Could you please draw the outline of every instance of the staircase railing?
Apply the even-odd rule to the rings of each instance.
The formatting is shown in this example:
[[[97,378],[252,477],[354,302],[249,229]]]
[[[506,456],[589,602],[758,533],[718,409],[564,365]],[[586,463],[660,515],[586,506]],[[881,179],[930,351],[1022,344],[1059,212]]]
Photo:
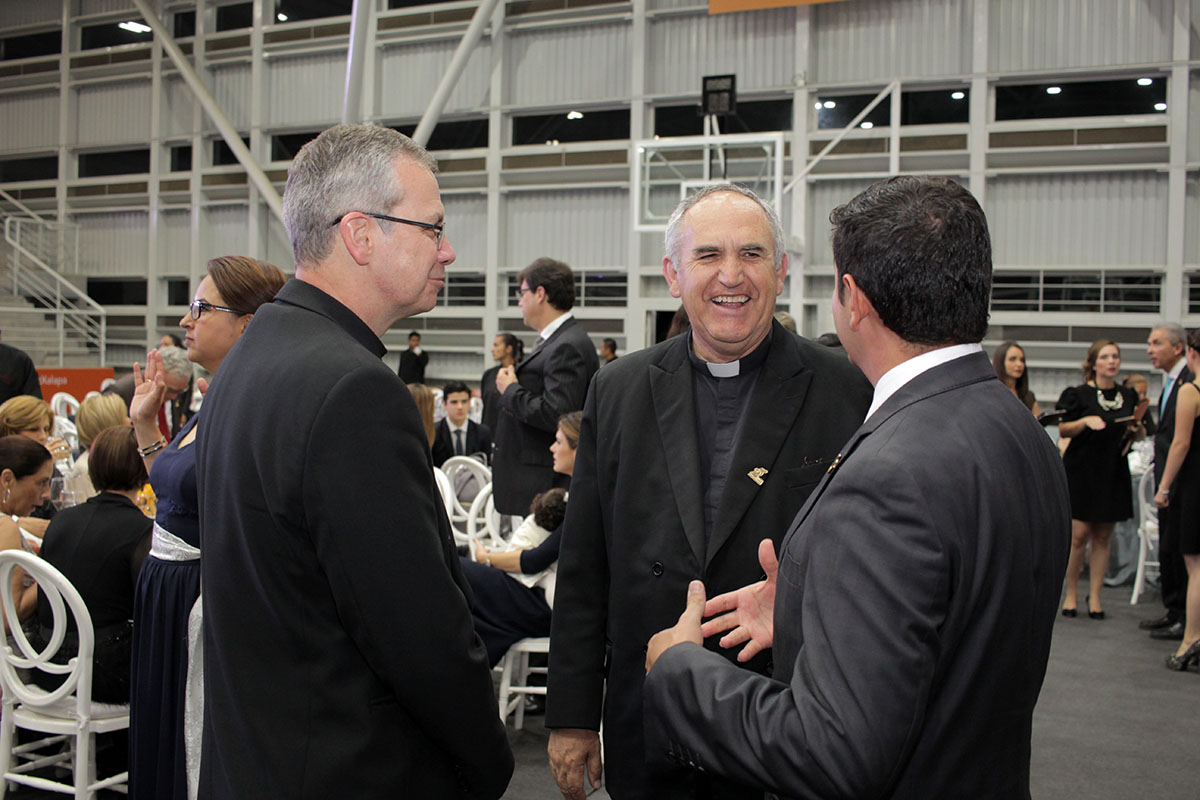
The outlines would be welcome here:
[[[80,339],[97,350],[101,365],[106,361],[107,311],[62,276],[52,265],[78,273],[79,226],[45,219],[0,188],[0,198],[17,209],[15,213],[5,207],[4,236],[10,248],[11,281],[13,294],[27,298],[38,307],[20,306],[2,306],[0,312],[13,313],[36,313],[54,317],[57,336],[59,366],[63,364],[65,344],[69,336]]]

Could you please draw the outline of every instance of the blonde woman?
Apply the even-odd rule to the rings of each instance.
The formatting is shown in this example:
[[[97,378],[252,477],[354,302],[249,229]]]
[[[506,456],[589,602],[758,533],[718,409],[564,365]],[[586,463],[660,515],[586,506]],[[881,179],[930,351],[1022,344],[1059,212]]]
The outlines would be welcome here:
[[[108,395],[94,395],[85,399],[76,411],[76,423],[80,445],[83,451],[66,476],[66,490],[73,493],[79,504],[99,493],[94,488],[89,475],[89,452],[93,442],[104,430],[113,427],[130,425],[130,421],[126,405],[122,398],[114,394]]]
[[[429,446],[431,451],[435,437],[435,427],[434,416],[435,400],[432,390],[424,384],[418,383],[407,384],[419,411],[426,433]]]

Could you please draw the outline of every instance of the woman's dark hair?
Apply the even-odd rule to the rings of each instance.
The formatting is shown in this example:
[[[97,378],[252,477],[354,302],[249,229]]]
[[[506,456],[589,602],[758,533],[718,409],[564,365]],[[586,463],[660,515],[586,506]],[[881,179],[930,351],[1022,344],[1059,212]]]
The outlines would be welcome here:
[[[548,531],[553,531],[561,525],[566,513],[566,491],[561,488],[555,488],[539,494],[533,499],[530,509],[538,526]]]
[[[1101,339],[1094,342],[1089,348],[1085,359],[1081,366],[1083,376],[1085,383],[1094,379],[1096,375],[1095,365],[1098,359],[1100,351],[1105,347],[1110,345],[1116,347],[1119,355],[1121,349],[1116,342],[1110,339]]]
[[[1188,347],[1200,353],[1200,328],[1197,328],[1190,331],[1187,336],[1187,347]]]
[[[6,469],[11,470],[16,478],[20,479],[36,473],[48,462],[52,459],[51,453],[42,445],[24,436],[16,434],[0,437],[0,471]]]
[[[1007,385],[1007,377],[1006,361],[1009,350],[1015,347],[1024,355],[1024,350],[1017,342],[1009,340],[1002,343],[994,352],[992,363],[998,379]],[[1036,400],[1034,396],[1028,387],[1028,368],[1026,364],[1026,369],[1019,378],[1015,379],[1015,394],[1031,411]]]
[[[502,332],[497,335],[503,342],[506,347],[511,348],[514,363],[518,363],[522,360],[524,352],[524,346],[523,341],[512,333]]]
[[[143,460],[139,455],[136,435],[132,427],[126,425],[108,428],[100,433],[93,442],[88,461],[89,476],[94,487],[99,491],[127,491],[139,489],[146,483],[147,473]]]
[[[563,433],[568,443],[572,450],[577,449],[583,412],[581,411],[576,411],[561,416],[558,421],[558,427]]]
[[[271,301],[287,281],[285,274],[275,265],[245,256],[225,256],[211,259],[207,265],[207,272],[225,304],[246,314],[254,314],[261,305]]]

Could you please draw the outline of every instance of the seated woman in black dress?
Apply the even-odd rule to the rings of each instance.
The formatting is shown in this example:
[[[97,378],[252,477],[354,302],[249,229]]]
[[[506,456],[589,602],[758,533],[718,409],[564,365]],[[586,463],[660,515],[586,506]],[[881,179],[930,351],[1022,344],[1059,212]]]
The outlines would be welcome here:
[[[1186,670],[1191,663],[1200,663],[1200,383],[1195,379],[1180,385],[1176,395],[1175,427],[1163,474],[1155,498],[1160,514],[1170,514],[1188,574],[1184,636],[1176,652],[1167,658],[1167,668],[1178,671]],[[1186,352],[1187,365],[1194,375],[1200,375],[1200,329],[1194,329],[1188,334]]]
[[[1056,405],[1066,412],[1059,429],[1061,436],[1071,438],[1063,459],[1069,486],[1072,515],[1072,537],[1062,614],[1069,617],[1077,616],[1077,586],[1082,570],[1085,551],[1090,540],[1089,579],[1089,618],[1104,619],[1100,596],[1103,578],[1108,566],[1111,537],[1115,523],[1132,517],[1132,488],[1125,447],[1132,437],[1143,435],[1139,422],[1148,404],[1139,402],[1136,392],[1115,383],[1121,361],[1119,347],[1110,340],[1099,340],[1092,345],[1082,366],[1085,384],[1064,390]]]
[[[552,495],[548,492],[535,498],[534,504],[542,509],[535,512],[535,522],[545,522],[544,528],[554,525],[553,532],[535,547],[520,547],[502,552],[490,550],[476,541],[475,562],[463,557],[463,570],[475,596],[473,612],[476,630],[485,645],[492,667],[500,661],[511,645],[523,638],[549,636],[556,564],[562,532],[561,520],[566,506],[557,507]],[[559,418],[555,441],[551,446],[555,473],[572,475],[582,412],[576,411]]]
[[[91,482],[99,493],[80,505],[61,510],[50,523],[40,555],[61,572],[80,593],[91,615],[95,638],[92,698],[101,703],[128,704],[130,693],[130,669],[134,591],[139,571],[150,549],[152,522],[134,503],[147,477],[131,426],[106,428],[93,442],[88,463]],[[50,639],[54,619],[43,592],[39,591],[38,616],[42,640]],[[62,663],[78,649],[77,635],[72,629],[54,661]],[[61,676],[36,671],[35,682],[50,690],[61,683]]]

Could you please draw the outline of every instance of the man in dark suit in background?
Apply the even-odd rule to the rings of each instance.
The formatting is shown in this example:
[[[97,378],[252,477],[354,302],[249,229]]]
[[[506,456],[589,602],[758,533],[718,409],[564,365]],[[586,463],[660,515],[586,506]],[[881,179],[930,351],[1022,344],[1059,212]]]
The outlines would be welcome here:
[[[492,448],[492,439],[490,429],[469,419],[471,397],[469,388],[464,383],[455,381],[445,385],[443,389],[443,405],[447,415],[436,425],[432,453],[433,463],[440,467],[452,456],[482,453],[490,459]]]
[[[501,396],[501,409],[494,434],[493,479],[495,509],[505,515],[526,515],[534,496],[550,488],[568,486],[571,478],[555,473],[549,447],[554,440],[559,416],[582,409],[591,376],[598,370],[597,354],[586,332],[570,312],[575,300],[574,277],[568,265],[550,258],[539,258],[519,273],[518,302],[526,325],[540,333],[532,353],[513,367],[500,368],[496,377],[496,387]]]
[[[831,215],[837,283],[833,298],[834,325],[850,358],[876,386],[871,410],[788,530],[777,563],[770,543],[761,544],[765,580],[705,604],[705,585],[693,583],[679,624],[655,636],[648,647],[645,692],[648,757],[726,775],[787,797],[990,798],[1028,799],[1032,713],[1042,684],[1070,541],[1070,514],[1066,479],[1059,455],[1030,414],[998,380],[979,344],[987,328],[992,253],[984,213],[966,189],[942,178],[899,177],[873,185]],[[747,675],[699,645],[703,636],[731,629],[722,646],[774,647],[774,675]],[[701,626],[702,613],[731,612]]]
[[[418,332],[412,331],[408,338],[408,349],[402,351],[399,358],[398,373],[401,380],[406,384],[425,382],[425,372],[429,359],[429,354],[420,347],[421,337]]]
[[[1157,402],[1159,417],[1154,439],[1154,475],[1156,492],[1161,482],[1175,427],[1175,415],[1178,387],[1194,378],[1186,364],[1185,353],[1186,332],[1180,324],[1162,323],[1153,328],[1149,336],[1147,350],[1152,366],[1164,372],[1164,389]],[[1150,631],[1151,638],[1167,640],[1182,640],[1184,632],[1184,615],[1188,581],[1188,575],[1180,549],[1171,508],[1158,512],[1160,577],[1161,597],[1166,612],[1160,617],[1140,622],[1139,628]]]
[[[486,652],[474,630],[467,586],[432,470],[428,442],[412,396],[381,359],[387,350],[379,339],[396,320],[432,309],[455,253],[443,234],[443,209],[430,154],[390,128],[340,124],[307,143],[292,163],[284,199],[285,220],[296,256],[296,276],[260,311],[225,361],[204,403],[205,433],[196,443],[203,549],[205,713],[199,796],[219,798],[499,798],[509,782],[514,763],[497,707]]]
[[[870,400],[870,386],[843,355],[788,333],[773,320],[776,298],[783,288],[788,263],[777,215],[749,190],[728,184],[704,189],[681,203],[668,222],[663,270],[672,295],[681,299],[692,324],[688,333],[620,358],[597,373],[585,410],[560,554],[552,638],[546,725],[553,729],[548,749],[556,781],[566,798],[583,798],[585,768],[593,784],[601,774],[598,728],[603,715],[605,742],[605,783],[614,800],[633,798],[761,798],[761,792],[680,770],[647,771],[643,744],[641,698],[645,647],[651,634],[674,621],[689,580],[699,578],[728,592],[760,576],[756,547],[763,536],[779,537],[851,433],[859,426]],[[770,670],[766,653],[745,666],[755,671]]]
[[[39,376],[30,357],[23,350],[4,344],[0,344],[0,404],[15,396],[28,395],[42,399]]]

